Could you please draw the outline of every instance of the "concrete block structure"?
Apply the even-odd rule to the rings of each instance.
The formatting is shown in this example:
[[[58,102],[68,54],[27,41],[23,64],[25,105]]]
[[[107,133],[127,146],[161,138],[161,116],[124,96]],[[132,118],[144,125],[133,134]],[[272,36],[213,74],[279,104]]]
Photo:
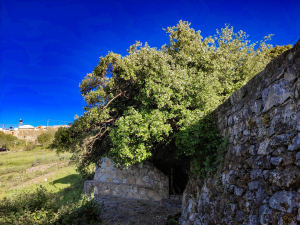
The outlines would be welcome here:
[[[107,195],[118,196],[128,198],[141,199],[145,200],[158,201],[169,198],[169,180],[167,176],[160,171],[155,167],[149,163],[145,163],[144,165],[132,165],[127,168],[116,168],[114,164],[111,159],[107,158],[103,158],[100,167],[96,168],[94,179],[95,180],[85,181],[84,186],[84,191],[88,194],[93,193],[95,196],[100,195]]]

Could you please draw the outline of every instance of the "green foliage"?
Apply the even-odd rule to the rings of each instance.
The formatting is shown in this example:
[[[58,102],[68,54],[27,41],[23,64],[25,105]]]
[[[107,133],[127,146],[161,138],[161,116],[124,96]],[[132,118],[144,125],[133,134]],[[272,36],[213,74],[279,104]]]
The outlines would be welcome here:
[[[273,59],[280,55],[284,52],[292,48],[292,45],[280,46],[276,45],[275,47],[270,49],[268,52],[268,56],[272,58],[270,59]]]
[[[109,156],[118,164],[128,165],[141,162],[152,157],[159,152],[168,149],[176,153],[178,157],[183,154],[192,157],[191,168],[203,177],[207,172],[215,170],[218,157],[223,142],[218,135],[212,119],[208,115],[235,91],[243,86],[255,75],[262,70],[269,61],[268,50],[271,46],[265,43],[272,35],[267,36],[258,46],[250,43],[245,32],[241,31],[234,33],[233,28],[227,25],[213,37],[202,38],[199,31],[195,32],[188,22],[179,21],[176,27],[167,27],[166,32],[169,36],[170,44],[162,46],[160,50],[151,48],[146,42],[144,46],[138,41],[127,50],[129,54],[123,57],[110,51],[105,57],[101,56],[99,64],[95,67],[94,71],[86,76],[80,85],[80,91],[87,104],[84,115],[76,119],[70,128],[59,130],[52,145],[60,151],[72,151],[76,154],[82,168],[91,163],[95,163],[103,156]]]
[[[17,137],[14,136],[10,134],[5,134],[4,132],[0,131],[0,147],[4,148],[8,148],[14,145],[15,141],[16,143],[18,142],[19,144]]]
[[[207,115],[200,120],[194,122],[194,123],[187,126],[182,126],[181,130],[175,135],[176,139],[176,144],[181,151],[183,151],[179,153],[187,155],[192,157],[190,165],[190,170],[199,177],[199,176],[203,178],[210,172],[216,171],[218,165],[220,165],[223,159],[223,153],[226,149],[228,142],[228,138],[221,139],[216,128],[214,123],[214,119],[211,115]]]
[[[9,224],[101,224],[100,216],[103,209],[103,205],[98,203],[93,196],[90,199],[85,195],[80,192],[76,191],[69,193],[67,199],[46,190],[44,187],[41,186],[31,193],[27,192],[23,192],[17,195],[13,198],[4,198],[0,203],[0,223]],[[81,189],[83,185],[83,181],[80,181]]]
[[[53,130],[49,131],[48,131],[41,134],[37,137],[37,141],[44,146],[50,144],[53,140],[55,135],[55,131],[51,131]]]
[[[26,144],[23,150],[26,151],[31,151],[35,149],[36,148],[36,144],[35,146],[34,144],[29,142],[28,144],[27,142],[27,146]]]
[[[44,146],[44,145],[50,141],[51,135],[50,133],[42,133],[44,134],[40,134],[37,138],[37,141]]]

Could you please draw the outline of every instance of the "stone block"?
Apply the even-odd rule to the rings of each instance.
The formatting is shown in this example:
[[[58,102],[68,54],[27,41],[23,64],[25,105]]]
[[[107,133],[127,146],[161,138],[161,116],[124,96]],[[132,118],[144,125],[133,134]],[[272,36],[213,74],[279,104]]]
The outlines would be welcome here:
[[[241,147],[242,146],[238,145],[234,147],[233,150],[233,155],[237,157],[241,156]]]
[[[241,222],[243,221],[243,217],[244,215],[242,211],[238,210],[236,213],[236,221]]]
[[[144,165],[144,167],[144,168],[141,169],[140,172],[142,176],[146,175],[148,173],[149,169],[147,167],[146,169],[145,166],[149,166],[148,165]]]
[[[116,183],[122,183],[122,179],[117,177],[113,179],[113,182]]]
[[[135,184],[136,182],[136,181],[135,177],[132,176],[127,178],[127,183],[130,184]]]
[[[249,148],[249,153],[252,155],[256,155],[255,146],[256,145],[251,145]]]
[[[292,212],[294,207],[296,207],[296,201],[295,203],[297,192],[293,191],[279,191],[281,192],[277,192],[270,198],[269,203],[270,207],[274,209],[276,209],[280,211],[290,213]]]
[[[291,151],[299,150],[300,148],[300,133],[299,133],[293,138],[292,143],[292,144],[288,146],[288,150]]]
[[[296,159],[299,160],[300,160],[300,150],[296,155]]]
[[[160,196],[156,194],[153,196],[153,200],[156,201],[160,201],[162,199],[161,196]]]
[[[99,181],[104,182],[106,181],[107,177],[107,175],[106,174],[102,174],[99,180]]]
[[[277,156],[279,156],[283,154],[286,150],[286,148],[284,147],[279,147],[275,149],[272,153],[272,155]]]
[[[105,182],[112,182],[113,180],[113,178],[107,178]]]
[[[154,172],[153,171],[149,171],[148,174],[150,176],[154,176]]]
[[[241,187],[237,187],[237,185],[234,190],[234,194],[237,196],[242,196],[245,190]]]
[[[285,134],[281,134],[283,135],[280,135],[273,137],[270,143],[270,146],[273,147],[278,147],[276,146],[287,144],[288,140],[286,135]]]
[[[146,194],[146,189],[145,188],[141,188],[139,189],[139,193],[141,196],[145,196]]]
[[[247,225],[259,225],[258,219],[258,215],[254,215],[250,214],[249,217],[249,219]]]
[[[262,97],[264,105],[264,110],[262,111],[266,112],[273,107],[283,103],[286,100],[291,97],[291,93],[289,91],[288,84],[285,82],[280,82],[280,83],[272,85],[272,86],[267,88],[263,90],[262,95]]]
[[[149,182],[148,182],[150,186],[153,186],[154,185],[153,180],[154,179],[149,178]]]
[[[128,192],[127,197],[129,198],[133,198],[134,196],[132,192]]]
[[[295,160],[295,153],[293,152],[287,152],[282,156],[283,160],[283,166],[287,166],[293,164]]]
[[[270,141],[270,139],[268,139],[264,140],[264,141],[260,143],[259,148],[257,152],[257,154],[262,155],[266,155],[270,154],[273,150],[274,149],[268,148]]]
[[[271,223],[272,221],[271,214],[272,216],[272,208],[271,210],[267,204],[264,205],[260,206],[259,209],[259,220],[260,224],[265,225],[267,225]]]
[[[136,186],[134,186],[133,189],[132,189],[134,194],[137,194],[138,192],[138,187]]]
[[[263,108],[262,100],[257,100],[253,103],[255,104],[251,107],[251,111],[256,114],[260,113]]]
[[[279,166],[280,164],[281,162],[282,164],[283,158],[279,156],[277,157],[272,157],[271,159],[271,163],[276,166]]]
[[[144,183],[141,178],[137,178],[136,180],[136,184],[139,185],[144,185]]]
[[[262,173],[262,169],[256,169],[252,170],[250,174],[251,180],[254,180],[259,177]]]
[[[160,174],[159,173],[155,173],[153,177],[154,180],[156,181],[160,181]]]
[[[232,105],[239,102],[247,93],[247,89],[246,86],[243,86],[243,87],[233,93],[230,97],[231,103]]]
[[[147,193],[149,198],[153,198],[154,194],[153,190],[148,190]]]
[[[158,182],[158,186],[161,190],[162,189],[164,188],[163,182],[159,181],[161,182]]]
[[[111,160],[109,159],[108,158],[105,164],[105,167],[110,167],[111,165]]]
[[[284,73],[284,79],[290,82],[295,80],[297,77],[295,73],[290,69],[287,69],[287,72]]]
[[[140,164],[137,166],[141,169],[144,167],[142,166],[144,165]]]
[[[149,175],[148,177],[147,175],[143,177],[142,180],[143,182],[148,183],[149,181]]]
[[[289,187],[294,185],[299,182],[300,178],[300,172],[298,167],[296,166],[291,166],[291,165],[284,168],[283,171],[274,171],[270,172],[269,181],[274,185],[278,187]]]
[[[264,193],[264,189],[260,186],[256,192],[255,195],[255,203],[258,205],[260,205],[265,197],[266,197],[266,194]]]

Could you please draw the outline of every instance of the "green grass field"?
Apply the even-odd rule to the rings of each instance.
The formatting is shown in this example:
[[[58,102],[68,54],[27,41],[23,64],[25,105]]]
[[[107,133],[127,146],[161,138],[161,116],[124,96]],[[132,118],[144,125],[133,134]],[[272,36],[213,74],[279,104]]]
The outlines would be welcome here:
[[[80,175],[76,170],[75,164],[70,161],[72,154],[65,153],[58,156],[55,151],[50,150],[39,147],[31,151],[14,151],[0,154],[0,224],[83,224],[101,224],[100,216],[102,212],[103,206],[99,205],[94,199],[88,199],[83,192],[83,187],[84,181]],[[90,167],[91,171],[90,177],[93,177],[92,167]]]
[[[78,175],[75,170],[75,166],[69,166],[69,163],[71,155],[70,153],[65,153],[59,156],[55,154],[56,152],[41,148],[38,148],[31,151],[23,151],[4,153],[0,154],[0,197],[9,195],[13,192],[15,187],[22,186],[22,184],[41,176],[51,173],[51,179],[55,179],[56,176],[55,171],[60,171],[58,179],[62,179],[62,175],[65,176],[74,175],[72,176]],[[57,185],[55,185],[59,188],[64,188]]]

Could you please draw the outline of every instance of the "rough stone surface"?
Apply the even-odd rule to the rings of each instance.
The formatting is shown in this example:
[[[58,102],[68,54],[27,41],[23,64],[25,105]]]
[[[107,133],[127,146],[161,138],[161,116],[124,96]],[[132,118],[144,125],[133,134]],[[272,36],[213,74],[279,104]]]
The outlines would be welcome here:
[[[143,165],[133,165],[126,168],[115,168],[114,163],[108,158],[103,158],[99,168],[96,168],[94,180],[90,181],[85,181],[84,186],[84,190],[87,194],[102,195],[121,196],[119,197],[131,198],[155,201],[160,201],[160,200],[169,198],[169,182],[168,177],[161,172],[151,164],[147,163]],[[154,179],[157,182],[153,182]]]
[[[251,225],[300,224],[300,39],[294,47],[276,58],[266,66],[265,70],[253,77],[246,85],[236,92],[213,112],[218,130],[222,137],[227,136],[230,141],[224,157],[224,167],[213,173],[209,173],[204,180],[191,175],[183,195],[180,225],[195,224],[203,225],[214,224],[242,224]]]

